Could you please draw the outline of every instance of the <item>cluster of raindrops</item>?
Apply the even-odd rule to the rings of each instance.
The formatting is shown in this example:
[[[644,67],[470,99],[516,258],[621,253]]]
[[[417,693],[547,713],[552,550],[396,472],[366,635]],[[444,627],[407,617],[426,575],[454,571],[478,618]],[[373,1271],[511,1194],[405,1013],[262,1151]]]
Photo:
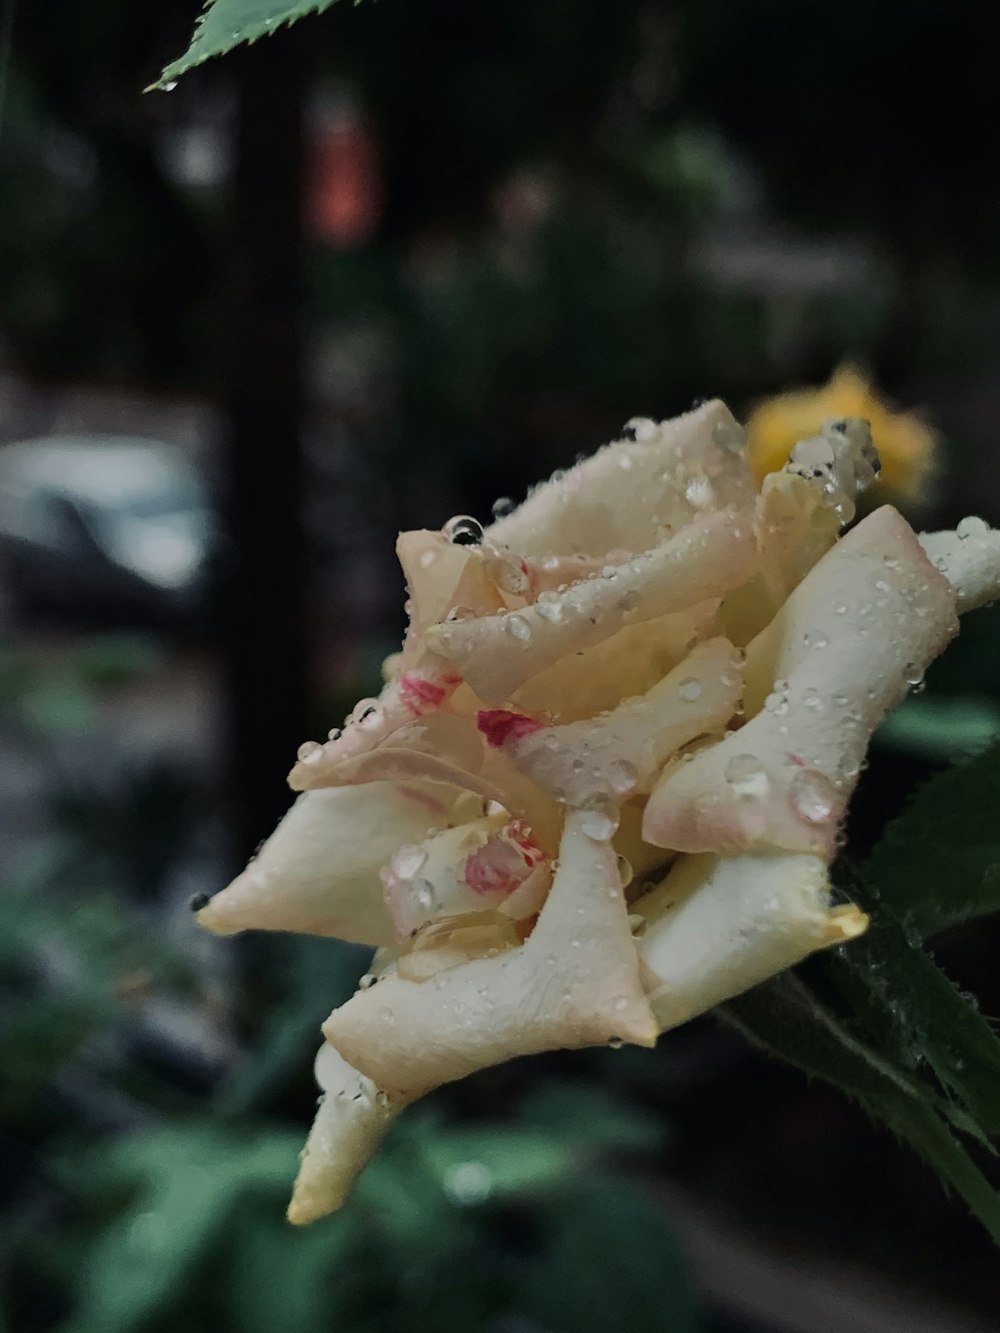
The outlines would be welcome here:
[[[825,423],[820,435],[799,441],[792,449],[786,469],[790,474],[800,476],[819,488],[825,500],[830,504],[842,527],[855,517],[857,495],[873,482],[880,470],[880,461],[872,439],[869,423],[862,418],[844,418]]]

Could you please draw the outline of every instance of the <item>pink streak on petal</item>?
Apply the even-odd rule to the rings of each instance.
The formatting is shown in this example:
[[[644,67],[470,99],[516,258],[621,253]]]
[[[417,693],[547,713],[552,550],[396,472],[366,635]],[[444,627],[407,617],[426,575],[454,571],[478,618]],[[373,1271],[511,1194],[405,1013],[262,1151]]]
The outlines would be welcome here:
[[[501,748],[509,741],[516,741],[541,729],[543,724],[524,714],[516,713],[501,709],[481,710],[476,714],[476,725],[491,747]]]

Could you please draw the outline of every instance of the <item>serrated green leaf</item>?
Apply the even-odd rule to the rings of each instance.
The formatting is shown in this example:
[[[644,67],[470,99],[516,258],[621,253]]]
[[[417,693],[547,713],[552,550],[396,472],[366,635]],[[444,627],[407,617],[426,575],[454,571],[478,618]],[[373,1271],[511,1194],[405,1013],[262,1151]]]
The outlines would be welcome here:
[[[1000,1197],[946,1123],[931,1090],[923,1088],[910,1072],[848,1031],[797,976],[787,972],[722,1007],[721,1015],[742,1031],[755,1044],[842,1091],[914,1148],[959,1195],[995,1241],[1000,1245]]]
[[[153,88],[168,89],[180,76],[209,59],[226,53],[242,43],[251,43],[307,15],[321,13],[331,6],[336,0],[210,0],[197,22],[193,37],[185,54],[167,66]]]
[[[824,969],[851,1004],[870,1041],[915,1072],[925,1061],[946,1093],[969,1117],[964,1127],[984,1137],[1000,1134],[1000,1040],[989,1024],[924,949],[884,912],[875,916],[867,934],[848,948],[821,960]]]
[[[604,1333],[613,1328],[641,1329],[645,1333],[693,1333],[698,1326],[696,1302],[688,1269],[663,1209],[641,1188],[617,1176],[582,1177],[559,1194],[551,1211],[549,1240],[522,1297],[522,1311],[555,1333]]]
[[[994,746],[981,755],[934,778],[922,787],[904,814],[891,823],[865,866],[864,877],[877,902],[885,905],[907,927],[925,935],[1000,909],[1000,746]]]

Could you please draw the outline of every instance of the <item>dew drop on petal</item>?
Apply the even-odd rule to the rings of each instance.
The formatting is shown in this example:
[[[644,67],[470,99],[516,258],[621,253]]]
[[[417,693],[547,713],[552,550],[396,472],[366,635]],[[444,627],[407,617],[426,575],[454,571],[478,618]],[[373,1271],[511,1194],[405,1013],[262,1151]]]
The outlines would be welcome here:
[[[834,786],[824,774],[814,769],[801,770],[793,779],[789,791],[790,804],[797,815],[809,823],[822,823],[829,819],[835,808],[836,796]]]
[[[515,501],[509,497],[500,497],[492,504],[492,515],[495,520],[504,518],[514,511],[517,506]]]
[[[634,870],[629,860],[623,855],[618,855],[617,860],[617,866],[620,880],[622,887],[628,887],[634,876]]]
[[[678,687],[678,694],[681,700],[687,702],[694,702],[701,696],[702,690],[701,682],[695,676],[682,679]]]
[[[520,641],[527,642],[532,636],[532,631],[530,623],[524,616],[515,613],[507,616],[504,623],[507,632]]]
[[[470,1160],[453,1164],[447,1169],[444,1179],[444,1189],[453,1202],[463,1207],[471,1207],[484,1203],[493,1191],[493,1175],[487,1166],[480,1161]]]
[[[754,754],[739,754],[732,757],[725,766],[724,777],[738,796],[754,797],[766,795],[769,789],[769,780],[761,762]]]
[[[608,841],[616,831],[618,826],[618,819],[615,813],[607,806],[602,803],[595,803],[580,812],[580,827],[585,836],[595,841]]]
[[[436,901],[433,884],[428,879],[417,879],[413,885],[413,889],[417,904],[423,909],[429,911],[435,907]]]
[[[365,973],[360,978],[358,984],[358,989],[363,991],[371,988],[377,982],[377,977],[371,973]]]
[[[427,859],[427,852],[422,848],[414,844],[408,844],[399,848],[393,856],[390,864],[390,868],[394,876],[400,880],[407,881],[412,880],[421,870]]]
[[[299,746],[297,752],[297,757],[299,761],[305,763],[318,760],[322,752],[322,748],[321,744],[310,739]]]
[[[612,763],[608,771],[608,779],[613,790],[620,795],[628,794],[634,790],[638,784],[639,778],[638,772],[634,765],[626,760],[617,760]]]
[[[622,1048],[624,1044],[624,1042],[622,1038],[618,1036],[611,1036],[608,1040],[607,1045],[614,1050],[618,1050]]]
[[[446,522],[442,530],[443,535],[453,544],[469,546],[482,544],[484,531],[482,526],[477,519],[468,515],[459,515],[453,517]]]

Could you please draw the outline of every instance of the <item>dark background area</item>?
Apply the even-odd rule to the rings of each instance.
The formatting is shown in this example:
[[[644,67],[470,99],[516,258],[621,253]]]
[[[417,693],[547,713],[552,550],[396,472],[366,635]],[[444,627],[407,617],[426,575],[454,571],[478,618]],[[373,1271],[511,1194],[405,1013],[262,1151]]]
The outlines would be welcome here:
[[[962,1333],[1000,1327],[996,1252],[927,1170],[838,1096],[761,1057],[713,1018],[669,1035],[655,1053],[605,1052],[516,1063],[443,1094],[387,1147],[354,1215],[297,1234],[284,1226],[282,1200],[315,1099],[311,1073],[318,1023],[364,969],[364,951],[312,939],[204,939],[189,921],[188,897],[219,887],[282,813],[290,756],[373,688],[402,631],[402,583],[391,551],[396,530],[477,514],[610,438],[631,415],[672,416],[703,395],[722,395],[738,415],[781,389],[824,382],[845,360],[862,366],[888,399],[922,411],[938,432],[937,476],[914,523],[949,527],[969,511],[1000,519],[997,423],[1000,400],[1000,95],[991,18],[981,4],[764,0],[514,0],[500,7],[418,0],[343,5],[187,76],[170,93],[141,93],[188,41],[191,5],[4,1],[11,37],[0,133],[0,456],[25,439],[119,435],[173,444],[206,482],[217,514],[217,597],[208,613],[154,626],[112,604],[22,606],[8,567],[0,572],[0,1328],[88,1330],[473,1330],[567,1333],[608,1328]],[[973,618],[898,725],[878,739],[852,811],[850,851],[866,850],[923,779],[1000,731],[1000,617]],[[998,1016],[995,927],[941,940],[939,957]],[[482,1198],[457,1168],[497,1159]]]

